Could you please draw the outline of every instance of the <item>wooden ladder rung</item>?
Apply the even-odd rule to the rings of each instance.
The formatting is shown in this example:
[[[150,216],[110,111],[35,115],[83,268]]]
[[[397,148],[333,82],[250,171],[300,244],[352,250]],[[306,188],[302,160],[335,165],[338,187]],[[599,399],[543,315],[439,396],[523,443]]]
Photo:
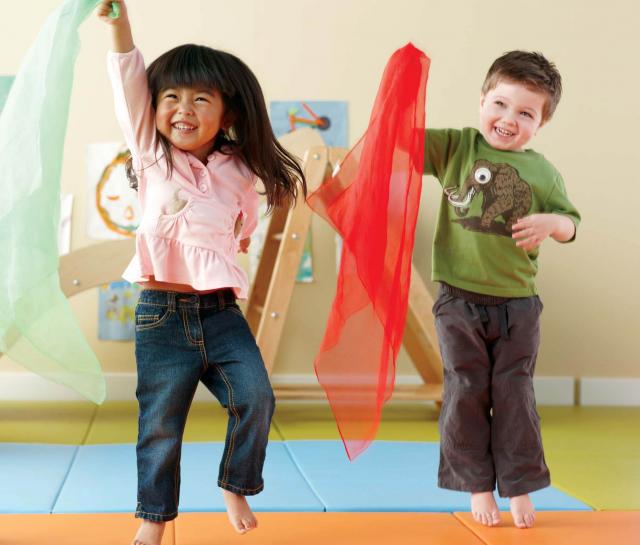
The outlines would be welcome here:
[[[440,402],[442,399],[442,384],[422,384],[420,385],[396,385],[392,399],[397,400],[433,401]],[[284,384],[274,384],[273,388],[277,399],[283,400],[290,399],[313,400],[322,400],[326,399],[325,393],[321,387],[317,384],[306,384],[302,385]]]

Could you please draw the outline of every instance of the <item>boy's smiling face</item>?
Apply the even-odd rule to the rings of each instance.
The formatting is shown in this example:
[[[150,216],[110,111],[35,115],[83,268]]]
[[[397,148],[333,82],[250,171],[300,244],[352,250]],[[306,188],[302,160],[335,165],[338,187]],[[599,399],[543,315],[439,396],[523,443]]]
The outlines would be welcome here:
[[[480,131],[485,139],[493,148],[511,151],[521,151],[544,123],[543,114],[547,97],[545,93],[531,89],[522,84],[507,80],[500,80],[496,86],[481,96],[480,107]]]

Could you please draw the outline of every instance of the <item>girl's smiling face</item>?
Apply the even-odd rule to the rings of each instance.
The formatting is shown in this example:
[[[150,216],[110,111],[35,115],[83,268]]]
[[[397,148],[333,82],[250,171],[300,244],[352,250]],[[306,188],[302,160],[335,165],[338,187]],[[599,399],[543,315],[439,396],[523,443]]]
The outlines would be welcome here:
[[[157,130],[175,146],[180,149],[191,153],[203,162],[206,162],[206,158],[211,152],[215,138],[221,128],[224,128],[225,109],[222,97],[218,91],[210,89],[199,89],[188,87],[177,87],[162,90],[157,97],[155,117]]]
[[[521,151],[544,123],[543,114],[547,96],[542,92],[533,90],[520,83],[507,80],[500,80],[496,86],[481,97],[480,106],[480,131],[485,139],[493,148],[512,151]]]

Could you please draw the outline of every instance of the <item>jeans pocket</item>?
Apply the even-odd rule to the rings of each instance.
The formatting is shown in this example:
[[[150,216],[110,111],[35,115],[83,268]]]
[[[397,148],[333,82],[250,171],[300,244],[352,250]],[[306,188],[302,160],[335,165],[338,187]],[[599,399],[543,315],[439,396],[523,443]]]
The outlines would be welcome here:
[[[140,331],[157,327],[166,321],[170,314],[169,306],[147,303],[138,303],[135,310],[135,317],[136,331]]]

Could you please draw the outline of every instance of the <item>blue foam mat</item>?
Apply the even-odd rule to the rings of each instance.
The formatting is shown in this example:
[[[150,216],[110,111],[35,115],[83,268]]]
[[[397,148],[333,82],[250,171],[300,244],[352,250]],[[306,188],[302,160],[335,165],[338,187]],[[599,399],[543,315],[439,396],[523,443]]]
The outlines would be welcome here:
[[[59,492],[71,465],[78,446],[0,443],[0,513],[50,513]]]
[[[135,444],[118,444],[116,445],[85,445],[80,447],[71,469],[53,509],[53,513],[104,513],[133,512],[136,506],[137,476]]]
[[[338,441],[287,441],[287,446],[302,473],[328,511],[399,511],[440,512],[469,511],[469,494],[437,488],[437,475],[439,452],[439,443],[399,442],[377,441],[352,463],[347,458],[342,443]],[[537,510],[591,510],[589,506],[554,488],[550,487],[530,495]],[[501,510],[508,510],[508,498],[498,498],[498,505]]]
[[[354,462],[349,462],[340,441],[289,441],[269,443],[264,471],[265,491],[249,499],[252,508],[258,511],[401,511],[447,512],[470,510],[468,494],[437,489],[438,443],[396,442],[376,442]],[[135,444],[72,446],[62,445],[6,444],[0,445],[0,513],[76,513],[131,512],[135,509],[136,493]],[[223,448],[222,443],[186,443],[183,449],[181,511],[223,511],[224,507],[220,492],[216,485],[217,471]],[[532,494],[537,510],[590,510],[587,505],[552,487]],[[508,510],[508,500],[498,499],[501,510]]]
[[[266,488],[260,493],[248,498],[251,508],[257,511],[270,512],[286,511],[309,512],[324,512],[324,506],[313,492],[298,470],[283,442],[273,442],[268,444],[263,476]],[[222,457],[223,443],[192,443],[184,450],[182,458],[182,490],[181,511],[226,511],[220,491],[217,487],[218,466]]]
[[[135,510],[137,472],[134,444],[121,444],[116,445],[90,445],[81,447],[53,510],[57,513],[131,512]],[[273,442],[268,445],[267,457],[263,474],[265,481],[265,491],[248,499],[253,510],[260,511],[323,511],[324,507],[301,476],[284,445],[278,442]],[[182,459],[180,512],[199,511],[225,511],[224,504],[217,483],[218,466],[222,455],[223,443],[184,443]]]

